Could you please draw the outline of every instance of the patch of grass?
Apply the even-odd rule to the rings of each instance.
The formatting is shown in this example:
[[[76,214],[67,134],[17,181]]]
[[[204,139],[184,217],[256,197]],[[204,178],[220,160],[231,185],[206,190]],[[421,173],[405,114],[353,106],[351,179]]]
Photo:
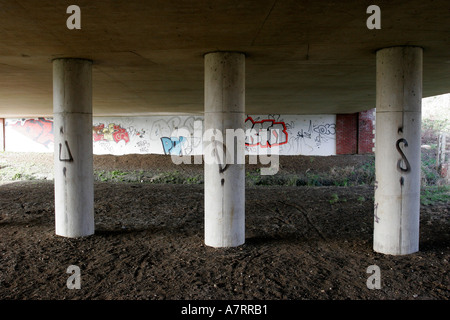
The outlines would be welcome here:
[[[103,182],[110,181],[124,181],[124,176],[128,175],[130,173],[118,170],[114,170],[112,171],[102,171],[94,172],[94,178],[95,180],[99,180]]]
[[[339,196],[335,193],[334,192],[331,196],[331,199],[329,201],[330,204],[334,204],[338,202],[339,202]]]
[[[362,196],[359,196],[357,199],[357,201],[361,203],[366,201],[366,198]]]
[[[97,179],[103,182],[108,181],[107,173],[105,171],[102,171],[98,172],[94,172],[94,179]]]
[[[122,177],[128,174],[129,173],[118,170],[115,170],[110,173],[112,179],[120,179],[120,177]]]
[[[348,178],[342,178],[344,179],[336,180],[334,181],[334,185],[337,186],[344,186],[344,187],[348,186],[349,182]]]
[[[310,186],[322,186],[323,184],[322,178],[319,174],[311,173],[308,172],[306,176],[307,178],[307,185]]]
[[[437,183],[441,178],[436,168],[436,157],[427,153],[422,153],[421,158],[421,183],[423,186],[427,186],[436,185]]]
[[[256,172],[247,171],[246,174],[245,181],[246,179],[246,184],[253,185],[257,185],[261,180],[261,176]]]
[[[422,206],[423,205],[434,205],[438,203],[444,203],[442,204],[449,203],[450,201],[450,186],[448,185],[445,185],[441,186],[427,186],[422,188],[420,198]]]
[[[190,176],[186,177],[185,182],[183,183],[188,184],[203,184],[204,182],[202,176],[198,175],[194,175],[196,176]]]
[[[37,179],[31,174],[29,174],[22,172],[16,172],[11,178],[11,180],[15,181],[22,180],[33,180]]]
[[[12,178],[12,180],[20,180],[22,177],[22,173],[16,173]]]

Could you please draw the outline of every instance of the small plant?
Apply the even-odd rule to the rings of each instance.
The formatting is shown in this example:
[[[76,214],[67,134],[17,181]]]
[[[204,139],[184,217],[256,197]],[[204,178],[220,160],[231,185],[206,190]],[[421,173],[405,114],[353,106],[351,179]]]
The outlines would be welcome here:
[[[123,172],[119,170],[115,170],[111,172],[111,178],[114,179],[121,177],[127,174],[126,172]]]
[[[20,180],[22,178],[22,174],[20,173],[16,173],[12,178],[12,180]]]
[[[250,185],[256,185],[260,184],[261,180],[261,175],[257,173],[259,172],[257,170],[252,172],[248,171],[246,173],[246,179],[245,179],[247,184]]]
[[[330,204],[334,204],[338,202],[339,202],[339,196],[335,193],[334,192],[331,196],[331,199],[329,201]]]
[[[200,176],[196,175],[197,176],[194,176],[190,177],[192,176],[187,177],[185,181],[184,182],[184,183],[189,184],[203,184],[202,178]]]
[[[358,202],[362,203],[366,201],[365,197],[361,196],[360,195],[357,199]]]
[[[310,186],[321,186],[323,185],[321,176],[319,174],[309,173],[307,175],[307,185]]]
[[[286,182],[286,185],[289,186],[296,186],[297,184],[297,178],[294,174],[294,176],[289,177]]]

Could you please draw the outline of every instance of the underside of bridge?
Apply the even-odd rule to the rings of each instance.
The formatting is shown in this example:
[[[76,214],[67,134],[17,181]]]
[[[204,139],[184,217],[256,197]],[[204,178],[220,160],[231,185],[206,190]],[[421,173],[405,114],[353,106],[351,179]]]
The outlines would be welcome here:
[[[169,0],[135,1],[107,1],[1,0],[0,5],[0,117],[47,116],[52,115],[52,59],[64,57],[93,59],[93,116],[137,115],[179,113],[203,113],[204,54],[213,51],[237,51],[246,53],[246,113],[321,114],[353,113],[375,107],[375,52],[382,48],[405,45],[418,46],[424,48],[423,71],[423,97],[450,92],[450,4],[447,0],[422,1],[417,0],[405,1],[394,0],[366,1],[252,0],[185,1]],[[81,11],[81,29],[69,30],[65,23],[70,16],[65,10],[72,4],[78,5]],[[365,12],[371,4],[379,5],[382,29],[367,29],[366,22],[371,15]]]
[[[213,144],[212,154],[223,160],[228,149],[243,156],[244,144],[231,145],[227,140],[219,141],[216,131],[244,129],[245,113],[320,114],[353,113],[377,107],[376,176],[374,214],[374,250],[389,254],[408,254],[418,251],[420,196],[420,142],[421,98],[450,92],[450,5],[448,1],[380,1],[375,5],[379,10],[367,10],[372,4],[366,1],[236,1],[77,1],[78,11],[66,10],[73,4],[66,1],[1,1],[0,16],[0,117],[54,116],[55,150],[55,187],[56,233],[70,238],[94,234],[92,160],[92,116],[133,116],[155,114],[205,114],[205,128],[215,132],[204,144]],[[228,161],[228,153],[226,163],[205,164],[205,243],[215,247],[239,246],[245,242],[245,176],[243,163]],[[68,20],[77,22],[80,28],[70,28]],[[379,28],[372,28],[368,20],[377,22]]]

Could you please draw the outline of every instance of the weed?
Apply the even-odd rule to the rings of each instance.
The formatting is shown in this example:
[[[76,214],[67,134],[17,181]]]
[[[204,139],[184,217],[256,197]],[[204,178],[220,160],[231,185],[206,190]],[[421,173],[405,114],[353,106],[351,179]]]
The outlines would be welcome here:
[[[334,192],[331,196],[331,199],[329,201],[330,204],[334,204],[338,202],[339,202],[339,196],[335,193]]]
[[[22,177],[22,173],[16,173],[12,178],[12,180],[20,180]]]
[[[420,198],[422,206],[423,205],[434,205],[438,203],[449,203],[450,201],[450,186],[448,185],[445,185],[441,186],[427,186],[422,188]]]
[[[287,185],[290,186],[296,186],[297,184],[297,178],[294,174],[294,176],[288,177],[287,181],[286,182]]]
[[[119,170],[115,170],[110,173],[112,179],[118,179],[118,178],[123,176],[127,174],[127,172],[123,172]]]
[[[258,174],[258,171],[252,171],[254,172],[247,171],[246,174],[246,179],[245,179],[247,184],[250,185],[257,185],[261,184],[261,175]]]
[[[321,176],[318,174],[311,173],[307,173],[307,185],[310,186],[321,186],[323,185]]]
[[[197,175],[195,176],[191,176],[187,177],[185,181],[184,182],[184,183],[189,184],[203,184],[203,178],[202,180],[201,176]]]

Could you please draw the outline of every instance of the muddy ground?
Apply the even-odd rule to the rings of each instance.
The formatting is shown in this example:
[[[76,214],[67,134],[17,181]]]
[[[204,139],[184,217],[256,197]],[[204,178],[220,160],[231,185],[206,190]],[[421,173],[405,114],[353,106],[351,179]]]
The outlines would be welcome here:
[[[450,235],[449,204],[444,201],[421,207],[420,252],[405,256],[392,256],[375,253],[372,249],[373,217],[373,184],[350,186],[248,185],[246,191],[246,243],[238,248],[214,249],[203,244],[203,183],[182,184],[168,183],[95,181],[95,205],[96,235],[84,238],[68,239],[54,235],[54,209],[51,155],[2,154],[1,171],[10,170],[26,160],[42,177],[30,180],[1,181],[0,190],[0,299],[39,300],[82,299],[133,300],[174,299],[203,300],[344,300],[393,300],[448,300],[450,296],[450,282],[448,262],[450,258]],[[165,156],[95,156],[95,170],[115,170],[148,172],[157,168],[162,171],[179,170],[188,175],[202,174],[202,166],[175,166]],[[357,156],[336,156],[332,157],[282,157],[280,174],[303,174],[307,171],[319,173],[338,168],[359,167],[373,161],[373,157]],[[377,265],[381,272],[381,288],[372,290],[367,288],[367,267]],[[73,264],[80,268],[81,289],[69,290],[67,268]]]

